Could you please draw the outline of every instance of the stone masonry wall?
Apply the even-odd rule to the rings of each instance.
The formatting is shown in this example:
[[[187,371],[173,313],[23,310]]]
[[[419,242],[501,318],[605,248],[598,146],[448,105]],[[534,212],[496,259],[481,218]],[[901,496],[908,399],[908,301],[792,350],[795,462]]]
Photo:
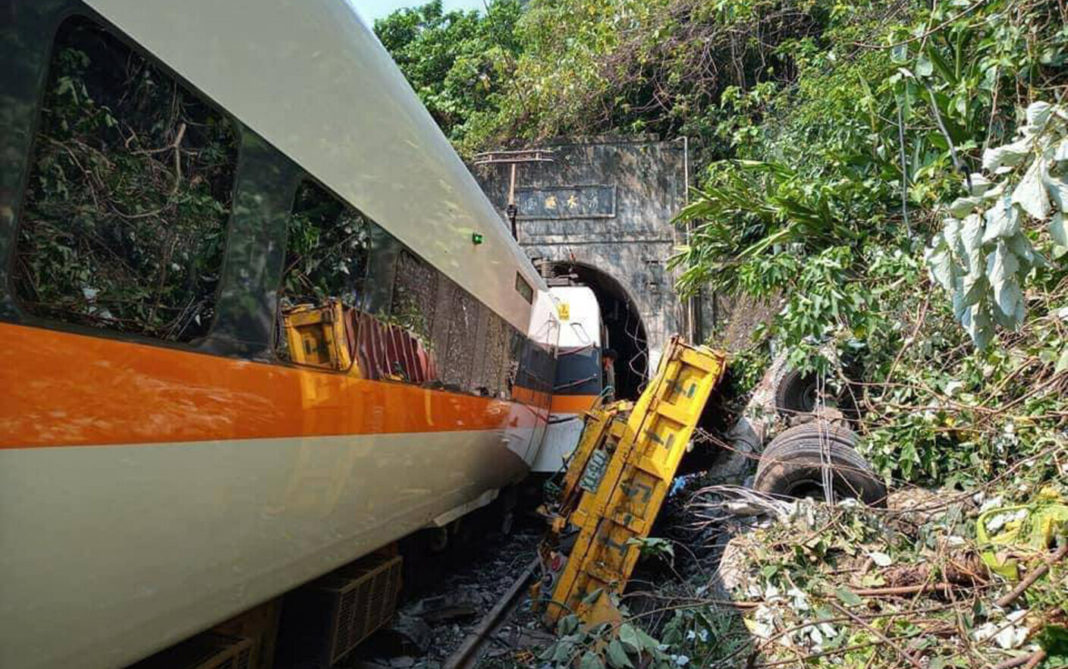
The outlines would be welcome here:
[[[610,139],[549,144],[538,148],[551,150],[553,162],[522,164],[517,167],[518,241],[530,257],[586,265],[610,276],[623,286],[642,318],[650,347],[650,373],[670,336],[676,332],[689,337],[685,308],[673,289],[674,279],[666,264],[683,237],[671,220],[685,204],[687,171],[685,144],[679,141],[617,140]],[[509,182],[509,166],[505,164],[476,165],[472,171],[504,219]]]

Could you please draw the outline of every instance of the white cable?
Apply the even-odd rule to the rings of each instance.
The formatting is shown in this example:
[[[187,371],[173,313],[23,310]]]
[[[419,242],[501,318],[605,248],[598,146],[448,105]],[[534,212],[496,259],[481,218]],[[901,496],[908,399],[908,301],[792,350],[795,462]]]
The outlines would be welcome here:
[[[829,506],[834,506],[833,477],[833,463],[831,457],[831,448],[830,440],[825,432],[823,418],[824,377],[818,373],[816,383],[817,396],[815,406],[820,447],[821,473],[825,501]]]

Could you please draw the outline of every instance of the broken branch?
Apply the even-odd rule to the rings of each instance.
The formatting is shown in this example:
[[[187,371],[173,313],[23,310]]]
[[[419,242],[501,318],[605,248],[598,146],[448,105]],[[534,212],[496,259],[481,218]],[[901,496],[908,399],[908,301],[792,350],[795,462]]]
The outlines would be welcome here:
[[[1032,570],[1013,590],[997,600],[995,604],[1004,609],[1018,598],[1037,580],[1049,571],[1052,565],[1065,557],[1068,553],[1068,541],[1065,541],[1055,553],[1041,565]]]

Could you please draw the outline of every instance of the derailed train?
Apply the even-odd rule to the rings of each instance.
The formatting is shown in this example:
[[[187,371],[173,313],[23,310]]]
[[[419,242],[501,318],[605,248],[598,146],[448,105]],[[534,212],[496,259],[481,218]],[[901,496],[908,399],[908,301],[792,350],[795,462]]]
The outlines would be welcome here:
[[[479,506],[529,472],[549,423],[561,319],[553,297],[380,44],[343,0],[3,0],[0,4],[0,596],[0,667],[119,666],[136,660],[422,528],[444,524]],[[303,340],[293,324],[304,312],[332,325]],[[599,352],[592,343],[585,362],[596,376]]]

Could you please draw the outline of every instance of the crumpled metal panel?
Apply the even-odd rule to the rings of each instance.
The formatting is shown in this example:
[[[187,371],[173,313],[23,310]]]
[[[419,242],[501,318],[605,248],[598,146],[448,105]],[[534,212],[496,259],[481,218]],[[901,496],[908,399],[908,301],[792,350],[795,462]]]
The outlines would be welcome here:
[[[544,572],[538,594],[545,599],[544,619],[551,624],[570,612],[590,626],[621,619],[610,597],[623,591],[641,552],[641,540],[648,536],[710,395],[726,370],[725,354],[706,348],[687,345],[676,337],[670,340],[657,373],[635,404],[619,402],[589,412],[583,435],[565,475],[554,522],[539,548]],[[578,538],[566,556],[561,539],[568,525],[578,530]]]

